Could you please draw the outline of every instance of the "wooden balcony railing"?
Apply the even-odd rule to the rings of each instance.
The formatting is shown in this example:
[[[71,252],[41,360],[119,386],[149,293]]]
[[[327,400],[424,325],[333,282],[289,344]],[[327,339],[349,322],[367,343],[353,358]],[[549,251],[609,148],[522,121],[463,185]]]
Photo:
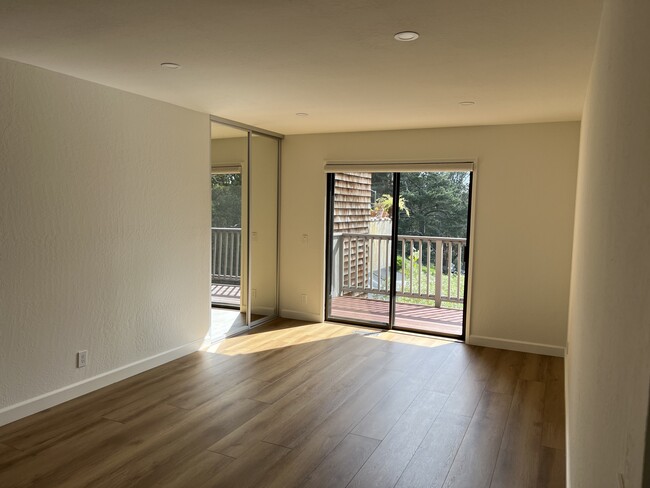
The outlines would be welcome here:
[[[441,307],[442,301],[449,302],[462,303],[464,298],[465,250],[466,238],[459,238],[399,235],[398,240],[398,260],[401,256],[401,270],[397,271],[396,296],[429,299],[434,301],[436,307]],[[391,236],[384,235],[343,233],[334,236],[333,263],[333,271],[334,294],[350,293],[388,295],[390,287]]]
[[[241,228],[212,228],[212,250],[211,254],[212,260],[211,268],[212,282],[217,283],[239,284],[241,273]]]

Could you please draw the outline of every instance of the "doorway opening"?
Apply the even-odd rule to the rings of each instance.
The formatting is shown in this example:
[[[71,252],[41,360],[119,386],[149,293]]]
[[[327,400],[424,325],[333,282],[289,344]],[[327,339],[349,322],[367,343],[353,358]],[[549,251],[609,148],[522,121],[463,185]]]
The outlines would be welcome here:
[[[444,171],[418,171],[398,172],[376,171],[364,167],[364,172],[331,172],[328,176],[328,219],[326,320],[445,336],[461,339],[465,338],[468,280],[469,272],[468,253],[473,172],[465,165],[456,167],[446,164]]]

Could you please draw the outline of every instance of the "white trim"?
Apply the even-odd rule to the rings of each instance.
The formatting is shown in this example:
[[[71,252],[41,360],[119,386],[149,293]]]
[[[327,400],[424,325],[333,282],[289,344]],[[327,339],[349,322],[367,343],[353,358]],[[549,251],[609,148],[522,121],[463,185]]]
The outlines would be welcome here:
[[[325,161],[323,170],[327,173],[350,172],[436,172],[446,171],[448,172],[465,171],[472,171],[477,158],[469,158],[467,159],[440,159],[412,160],[376,160],[372,161],[344,160],[333,160]]]
[[[107,386],[197,351],[203,343],[203,338],[184,345],[117,368],[112,370],[32,398],[0,409],[0,426],[7,424],[78,397]]]
[[[464,332],[465,338],[469,338],[471,334],[472,288],[473,284],[474,264],[474,258],[476,217],[478,177],[478,167],[477,160],[473,161],[471,170],[472,186],[472,193],[469,197],[471,206],[470,211],[469,234],[469,241],[467,271],[467,289],[465,295],[465,317]]]
[[[215,163],[211,165],[211,175],[220,174],[242,174],[242,162],[224,162],[222,163]]]
[[[275,315],[276,311],[277,310],[273,307],[256,306],[252,306],[251,308],[252,310],[252,314],[255,315],[270,316]]]
[[[565,348],[560,346],[522,341],[472,335],[465,340],[468,344],[487,347],[510,350],[529,353],[560,357],[565,357]]]
[[[312,313],[285,309],[280,309],[280,317],[283,318],[292,319],[311,322],[316,322],[320,323],[323,322],[323,318],[320,314],[316,314]]]
[[[570,400],[569,393],[570,375],[568,363],[569,347],[568,339],[567,341],[564,358],[564,397],[565,429],[565,474],[566,488],[572,488],[571,478],[570,461],[571,456],[570,441],[570,419],[569,410]]]

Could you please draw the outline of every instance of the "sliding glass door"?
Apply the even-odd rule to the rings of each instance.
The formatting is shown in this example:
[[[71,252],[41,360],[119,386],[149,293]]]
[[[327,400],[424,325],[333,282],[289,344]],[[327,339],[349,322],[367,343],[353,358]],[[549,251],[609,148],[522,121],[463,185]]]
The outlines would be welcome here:
[[[378,209],[372,208],[369,204],[379,198],[387,202],[391,195],[376,195],[379,187],[393,188],[392,173],[335,173],[330,176],[330,223],[331,229],[329,242],[330,254],[330,291],[328,303],[328,318],[332,318],[381,326],[387,326],[390,321],[390,289],[392,265],[392,231],[389,207]]]
[[[328,175],[328,222],[326,320],[463,338],[465,330],[465,309],[468,269],[467,258],[472,171],[446,171],[377,172],[337,172]]]

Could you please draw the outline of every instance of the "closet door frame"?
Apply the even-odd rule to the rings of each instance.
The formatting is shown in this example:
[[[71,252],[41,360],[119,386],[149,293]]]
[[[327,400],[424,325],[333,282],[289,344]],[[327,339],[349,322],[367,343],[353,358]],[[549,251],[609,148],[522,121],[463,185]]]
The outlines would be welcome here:
[[[269,322],[279,317],[280,255],[280,215],[281,193],[281,162],[283,134],[278,133],[210,114],[210,121],[242,130],[247,132],[246,190],[246,233],[247,237],[245,254],[246,258],[246,325],[251,329]],[[252,271],[251,262],[252,254],[251,250],[252,232],[250,224],[251,220],[251,198],[253,181],[251,177],[252,161],[252,135],[262,136],[274,139],[278,141],[277,160],[277,173],[276,204],[277,221],[276,230],[276,254],[275,313],[252,321]]]

